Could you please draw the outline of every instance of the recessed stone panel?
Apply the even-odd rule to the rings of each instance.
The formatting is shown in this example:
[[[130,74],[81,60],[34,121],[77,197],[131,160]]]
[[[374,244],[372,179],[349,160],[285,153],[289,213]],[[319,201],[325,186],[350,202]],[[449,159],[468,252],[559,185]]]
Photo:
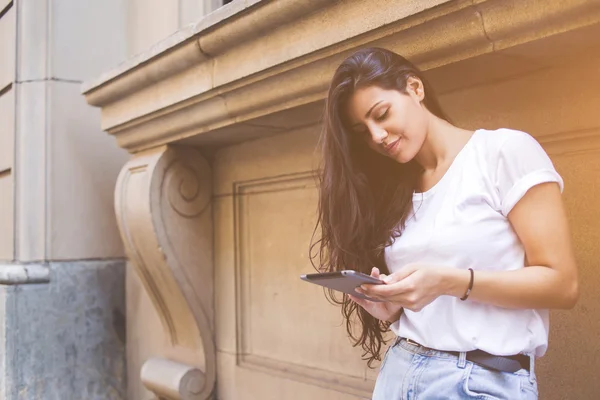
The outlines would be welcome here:
[[[228,353],[218,353],[218,372],[217,391],[219,400],[257,399],[264,400],[278,400],[282,399],[289,400],[325,399],[330,400],[357,400],[370,398],[371,393],[355,394],[341,392],[332,388],[317,385],[298,379],[289,379],[289,375],[285,376],[285,371],[262,370],[255,367],[239,367],[236,356]]]
[[[238,292],[238,350],[241,365],[275,371],[286,370],[290,378],[303,377],[315,384],[325,386],[342,392],[361,393],[367,395],[372,387],[372,382],[365,381],[365,364],[361,359],[361,350],[351,347],[339,308],[328,303],[321,287],[300,280],[300,274],[315,272],[309,261],[309,249],[316,216],[317,193],[312,171],[303,173],[238,183],[235,191],[237,272],[236,276]]]

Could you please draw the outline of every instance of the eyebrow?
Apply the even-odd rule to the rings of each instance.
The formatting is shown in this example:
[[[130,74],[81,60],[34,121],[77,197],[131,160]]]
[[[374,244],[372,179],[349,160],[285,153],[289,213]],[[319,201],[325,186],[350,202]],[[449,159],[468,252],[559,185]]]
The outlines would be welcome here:
[[[370,115],[374,108],[378,105],[383,102],[383,100],[379,100],[381,101],[376,102],[367,112],[365,115],[365,118],[369,118]],[[360,123],[355,123],[357,124],[352,125],[352,127],[357,127],[355,126],[362,124]]]

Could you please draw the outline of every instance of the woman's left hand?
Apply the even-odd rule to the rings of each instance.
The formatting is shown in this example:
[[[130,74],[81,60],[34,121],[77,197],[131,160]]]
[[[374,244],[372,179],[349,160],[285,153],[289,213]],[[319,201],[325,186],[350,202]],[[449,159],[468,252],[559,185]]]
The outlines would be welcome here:
[[[400,270],[386,277],[384,281],[388,284],[382,285],[363,284],[357,291],[370,297],[399,304],[406,309],[417,312],[422,310],[426,306],[440,296],[447,293],[445,276],[445,272],[452,270],[451,268],[438,267],[422,264],[409,264]]]

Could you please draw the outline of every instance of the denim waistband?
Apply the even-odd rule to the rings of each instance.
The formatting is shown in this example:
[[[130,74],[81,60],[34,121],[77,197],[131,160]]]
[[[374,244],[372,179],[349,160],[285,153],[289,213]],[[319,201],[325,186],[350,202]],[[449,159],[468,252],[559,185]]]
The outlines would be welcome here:
[[[445,351],[428,348],[424,346],[405,338],[401,337],[396,337],[392,346],[398,345],[398,344],[408,351],[413,352],[411,353],[427,356],[433,356],[445,358],[456,358],[460,351]],[[522,354],[528,357],[532,358],[535,356],[528,354]]]
[[[428,348],[418,344],[414,344],[406,340],[406,338],[401,337],[397,337],[394,342],[392,346],[399,345],[406,350],[412,353],[427,356],[436,356],[434,357],[453,359],[457,358],[457,355],[446,351],[442,351]]]
[[[450,351],[444,351],[428,348],[402,337],[397,337],[391,347],[398,345],[410,353],[430,357],[457,360],[464,360],[468,352]],[[535,359],[533,355],[522,355],[529,358],[529,369],[533,374],[535,362]]]

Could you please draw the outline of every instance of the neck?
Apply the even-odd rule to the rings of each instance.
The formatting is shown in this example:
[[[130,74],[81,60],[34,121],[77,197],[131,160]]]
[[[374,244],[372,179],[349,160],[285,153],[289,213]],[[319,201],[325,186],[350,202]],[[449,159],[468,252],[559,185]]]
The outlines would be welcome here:
[[[465,130],[454,126],[448,122],[430,114],[427,133],[425,140],[420,150],[415,159],[419,163],[426,173],[432,173],[440,168],[445,169],[454,159],[467,142],[472,134],[472,131]]]

